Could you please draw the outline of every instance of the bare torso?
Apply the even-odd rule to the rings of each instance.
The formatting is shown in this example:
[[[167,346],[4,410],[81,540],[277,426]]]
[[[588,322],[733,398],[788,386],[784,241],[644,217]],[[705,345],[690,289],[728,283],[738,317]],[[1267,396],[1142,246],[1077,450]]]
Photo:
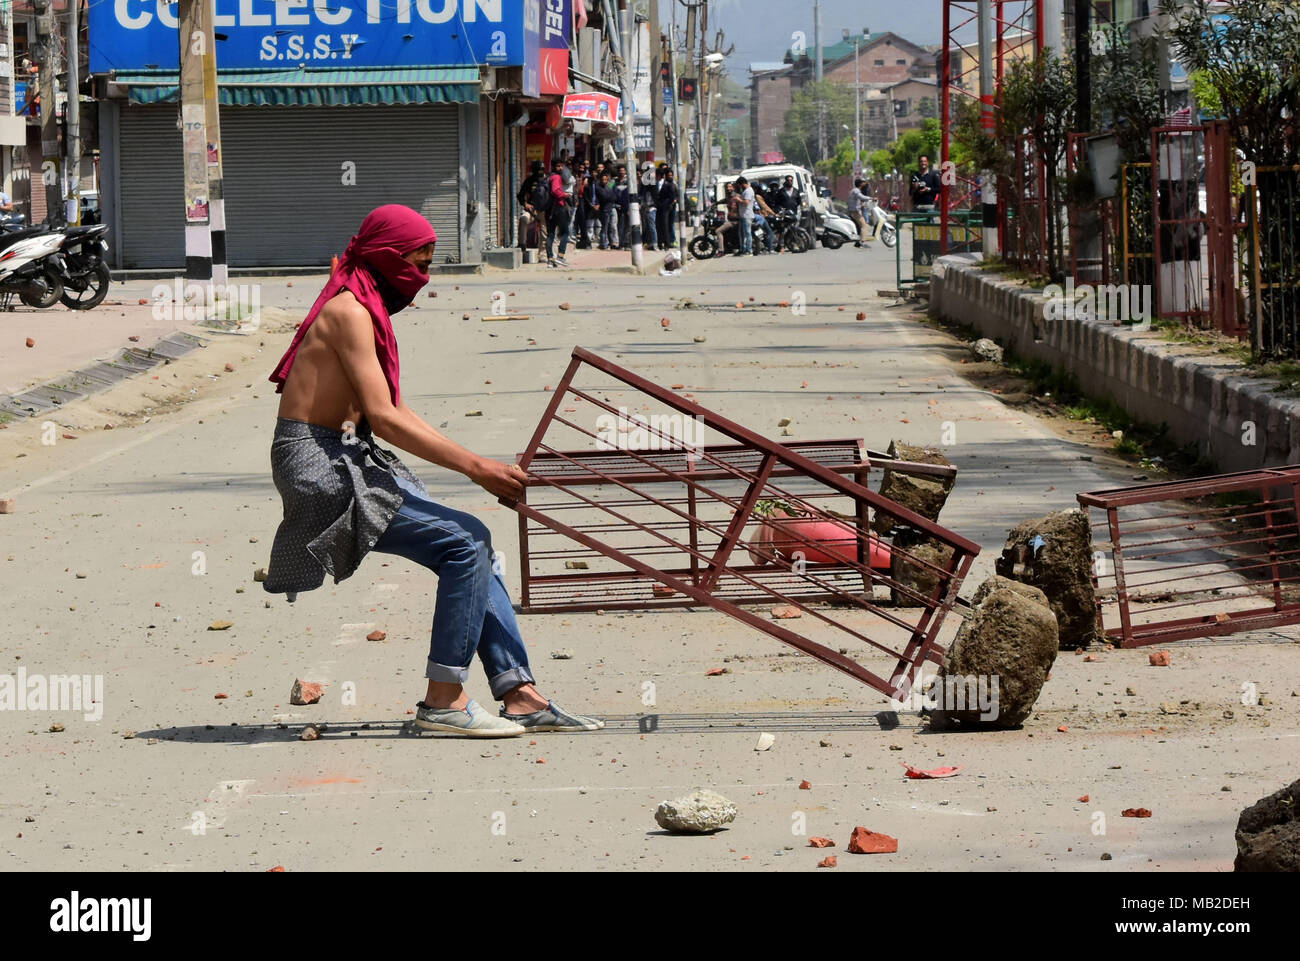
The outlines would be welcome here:
[[[330,339],[331,332],[337,321],[337,310],[342,306],[360,307],[352,293],[345,290],[327,302],[301,342],[289,375],[284,385],[278,413],[280,417],[316,424],[343,431],[345,423],[360,424],[362,414],[356,392]]]

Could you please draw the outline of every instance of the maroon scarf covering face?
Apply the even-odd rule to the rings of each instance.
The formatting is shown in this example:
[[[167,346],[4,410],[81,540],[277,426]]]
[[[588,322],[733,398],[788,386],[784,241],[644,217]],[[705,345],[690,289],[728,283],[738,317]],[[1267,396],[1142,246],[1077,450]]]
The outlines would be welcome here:
[[[335,271],[299,328],[290,346],[268,379],[275,384],[277,394],[282,391],[302,340],[326,303],[344,289],[349,290],[370,313],[373,323],[377,355],[388,383],[393,404],[400,404],[398,347],[389,315],[406,307],[429,280],[429,275],[405,260],[404,256],[436,240],[435,230],[423,216],[405,205],[391,204],[378,207],[365,218],[357,235],[353,237]]]

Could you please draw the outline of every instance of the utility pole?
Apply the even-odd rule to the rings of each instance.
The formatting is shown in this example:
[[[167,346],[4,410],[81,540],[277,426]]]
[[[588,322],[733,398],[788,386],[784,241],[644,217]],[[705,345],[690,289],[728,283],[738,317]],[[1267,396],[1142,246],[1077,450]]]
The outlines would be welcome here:
[[[1076,123],[1076,132],[1083,133],[1091,132],[1091,51],[1090,42],[1092,7],[1092,0],[1074,0],[1075,46],[1074,52],[1077,96]]]
[[[701,9],[699,29],[699,84],[696,114],[697,120],[697,145],[699,153],[699,160],[697,170],[697,180],[701,189],[707,184],[711,169],[711,139],[708,135],[709,103],[711,88],[707,57],[708,0],[701,0],[700,5]]]
[[[978,0],[978,37],[981,132],[992,137],[996,131],[994,72],[994,53],[992,0]],[[982,244],[984,256],[989,259],[998,253],[996,179],[988,169],[980,171],[982,215]],[[947,211],[947,187],[943,186],[944,211]]]
[[[217,131],[208,125],[217,112],[216,68],[211,4],[205,0],[179,0],[180,118],[183,142],[185,213],[186,221],[185,236],[186,277],[191,280],[225,283],[224,216],[218,221],[215,216],[209,163],[210,143],[219,158],[220,146]],[[221,244],[219,277],[214,256],[214,227]],[[217,165],[216,189],[221,189],[220,169]]]
[[[72,224],[80,224],[80,164],[81,144],[79,130],[80,100],[79,51],[79,10],[80,0],[70,0],[68,15],[69,22],[67,47],[68,51],[68,94],[66,112],[66,124],[68,187],[67,221]]]
[[[821,35],[821,0],[814,0],[814,38],[815,58],[814,79],[816,84],[820,85],[824,78],[824,66]],[[820,89],[818,89],[817,100],[818,128],[818,160],[824,160],[826,155],[824,105]]]
[[[629,227],[632,264],[639,272],[643,264],[643,248],[640,213],[640,179],[636,161],[634,137],[635,123],[633,112],[633,79],[631,65],[633,11],[629,8],[627,0],[619,0],[621,39],[617,55],[621,65],[621,81],[625,164],[628,172],[629,214]]]
[[[683,192],[685,183],[685,164],[683,158],[684,130],[680,119],[677,83],[676,50],[673,44],[674,36],[670,32],[668,47],[668,61],[670,65],[669,86],[673,92],[672,107],[673,141],[673,166],[676,174],[678,198],[676,206],[676,236],[678,244],[680,263],[684,265],[686,261],[685,212],[685,196]]]
[[[55,79],[57,71],[57,26],[50,0],[34,0],[33,9],[37,15],[36,28],[38,46],[42,157],[41,169],[46,201],[46,219],[51,224],[63,223],[62,168],[59,146],[58,115]]]
[[[1064,57],[1064,41],[1063,0],[1041,0],[1040,6],[1043,18],[1042,31],[1044,50],[1057,57]]]
[[[223,288],[229,287],[226,248],[226,226],[224,205],[220,125],[214,17],[205,14],[203,24],[205,43],[203,58],[203,88],[205,108],[207,169],[213,283]]]
[[[696,36],[698,3],[689,3],[687,12],[684,61],[689,71],[696,60],[695,46]],[[694,107],[687,109],[687,116],[682,128],[683,134],[682,148],[687,165],[691,155],[690,146],[691,139],[687,132],[695,129],[699,108],[698,101],[700,74],[698,66],[694,70],[697,81],[696,92],[697,98]],[[695,164],[696,186],[700,203],[703,204],[702,184],[700,177],[701,166],[698,157]],[[682,194],[680,206],[685,207],[685,191],[688,187],[684,175],[678,189]],[[681,91],[674,90],[675,99]]]

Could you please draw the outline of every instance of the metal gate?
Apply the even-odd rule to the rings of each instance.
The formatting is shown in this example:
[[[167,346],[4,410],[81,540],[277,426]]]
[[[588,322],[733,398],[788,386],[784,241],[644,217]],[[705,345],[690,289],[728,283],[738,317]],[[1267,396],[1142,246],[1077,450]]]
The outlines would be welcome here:
[[[461,210],[458,179],[459,162],[457,106],[451,104],[316,107],[221,107],[228,261],[231,266],[328,265],[331,256],[342,252],[367,212],[383,203],[404,203],[426,215],[439,234],[436,262],[460,262]],[[123,267],[181,267],[185,263],[181,148],[175,105],[122,107],[119,162],[121,237],[115,242]]]
[[[939,632],[979,547],[805,455],[813,451],[778,445],[745,428],[584,349],[578,347],[519,463],[528,474],[527,499],[507,504],[519,512],[520,544],[532,543],[525,575],[525,607],[640,608],[688,604],[712,607],[847,674],[890,697],[904,697],[924,660],[942,660]],[[866,526],[874,512],[877,527],[896,525],[915,538],[907,548],[895,537],[890,545]],[[864,466],[845,450],[825,452],[853,474]],[[900,603],[887,609],[875,596],[876,587],[888,589]],[[742,606],[756,603],[779,604],[769,617]],[[730,444],[704,445],[703,433],[714,432]],[[852,660],[843,644],[863,650],[866,664]],[[619,426],[638,432],[637,443],[620,439]],[[890,569],[882,570],[885,550],[890,551]]]
[[[1048,270],[1046,180],[1045,171],[1037,155],[1032,136],[1025,135],[1015,140],[1013,153],[1014,165],[1011,177],[999,178],[998,196],[1006,200],[999,204],[999,245],[1004,260],[1025,270],[1042,275]]]
[[[1245,226],[1244,232],[1245,264],[1249,278],[1250,300],[1249,311],[1253,345],[1258,355],[1295,358],[1300,352],[1300,228],[1297,222],[1297,206],[1300,202],[1300,166],[1260,166],[1255,169],[1254,183],[1245,186]]]

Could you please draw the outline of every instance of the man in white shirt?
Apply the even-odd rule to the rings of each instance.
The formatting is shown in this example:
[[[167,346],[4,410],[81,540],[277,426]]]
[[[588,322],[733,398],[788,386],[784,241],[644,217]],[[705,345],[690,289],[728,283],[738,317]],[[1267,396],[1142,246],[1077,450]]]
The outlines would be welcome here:
[[[740,245],[736,255],[752,254],[752,230],[754,221],[755,199],[755,192],[746,178],[742,176],[735,181],[735,189],[737,193],[737,210],[739,218],[738,230]]]

